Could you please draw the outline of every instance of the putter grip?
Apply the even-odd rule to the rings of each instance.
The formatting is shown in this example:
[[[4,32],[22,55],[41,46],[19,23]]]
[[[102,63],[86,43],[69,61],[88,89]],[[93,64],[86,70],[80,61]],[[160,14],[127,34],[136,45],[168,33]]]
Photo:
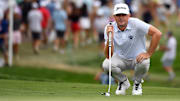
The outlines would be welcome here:
[[[112,37],[112,32],[109,32],[109,47],[111,47],[112,39],[111,41]]]
[[[111,47],[112,39],[112,32],[109,32],[109,47]],[[112,22],[110,20],[109,25],[112,25]]]

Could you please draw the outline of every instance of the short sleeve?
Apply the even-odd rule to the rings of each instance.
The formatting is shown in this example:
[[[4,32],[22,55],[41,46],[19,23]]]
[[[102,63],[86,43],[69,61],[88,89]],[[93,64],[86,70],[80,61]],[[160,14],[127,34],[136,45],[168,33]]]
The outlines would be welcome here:
[[[135,23],[136,27],[138,31],[138,34],[142,35],[146,35],[148,33],[150,26],[150,24],[144,22],[138,19],[137,19]]]

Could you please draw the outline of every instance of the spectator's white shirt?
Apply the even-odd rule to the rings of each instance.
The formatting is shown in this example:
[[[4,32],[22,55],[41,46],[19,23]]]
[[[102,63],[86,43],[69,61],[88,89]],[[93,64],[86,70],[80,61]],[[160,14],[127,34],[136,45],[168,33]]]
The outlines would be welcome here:
[[[173,14],[176,10],[176,6],[173,1],[174,0],[159,0],[159,4],[168,4],[170,7],[168,11],[166,8],[166,12],[171,13],[169,14]]]
[[[38,10],[31,10],[28,15],[28,19],[30,28],[31,31],[36,32],[42,32],[42,28],[41,24],[42,18],[43,20],[42,13]]]
[[[104,14],[104,15],[107,19],[113,15],[113,9],[105,5],[99,8],[102,9]]]
[[[174,59],[175,59],[176,55],[176,51],[177,43],[176,39],[174,37],[170,37],[167,43],[167,46],[166,46],[169,50],[164,53],[162,60],[171,59],[169,60]]]
[[[77,8],[81,8],[83,4],[83,0],[72,0],[70,1],[74,2]]]
[[[8,1],[10,0],[0,0],[0,8],[4,13],[8,8]]]
[[[94,25],[94,27],[98,33],[103,33],[104,31],[105,26],[108,24],[108,20],[103,16],[104,17],[99,17],[95,18]]]
[[[140,6],[140,1],[138,0],[133,0],[131,4],[131,9],[133,13],[138,13]]]
[[[119,30],[119,29],[116,22],[113,22],[112,24],[114,28],[114,35],[113,39],[114,47],[114,53],[118,54],[120,57],[125,59],[132,60],[136,58],[140,53],[146,52],[146,36],[149,30],[150,25],[136,18],[131,18],[128,20],[128,24],[125,30],[123,31]],[[106,26],[104,32],[105,42],[106,45],[108,38],[106,32]]]

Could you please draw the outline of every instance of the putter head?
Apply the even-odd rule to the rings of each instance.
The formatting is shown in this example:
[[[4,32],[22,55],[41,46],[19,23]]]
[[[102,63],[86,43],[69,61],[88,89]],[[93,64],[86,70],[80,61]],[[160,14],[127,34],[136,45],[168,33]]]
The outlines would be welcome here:
[[[110,93],[108,92],[104,92],[106,93],[101,93],[101,95],[110,96]]]

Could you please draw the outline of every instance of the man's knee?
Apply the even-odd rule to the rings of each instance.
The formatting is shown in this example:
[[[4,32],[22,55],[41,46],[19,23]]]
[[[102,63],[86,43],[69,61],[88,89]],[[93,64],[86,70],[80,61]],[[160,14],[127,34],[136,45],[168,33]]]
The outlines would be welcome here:
[[[145,59],[147,60],[143,60],[141,63],[137,64],[136,69],[143,69],[147,71],[149,70],[150,63],[150,59]]]
[[[112,58],[111,63],[111,71],[114,73],[119,73],[124,70],[125,64],[124,65],[123,61],[119,60],[118,61],[114,58]],[[102,66],[105,72],[108,72],[109,70],[109,60],[107,59],[106,58],[103,62]]]
[[[107,71],[108,73],[109,67],[109,61],[110,60],[106,59],[103,61],[102,67],[106,73]]]

